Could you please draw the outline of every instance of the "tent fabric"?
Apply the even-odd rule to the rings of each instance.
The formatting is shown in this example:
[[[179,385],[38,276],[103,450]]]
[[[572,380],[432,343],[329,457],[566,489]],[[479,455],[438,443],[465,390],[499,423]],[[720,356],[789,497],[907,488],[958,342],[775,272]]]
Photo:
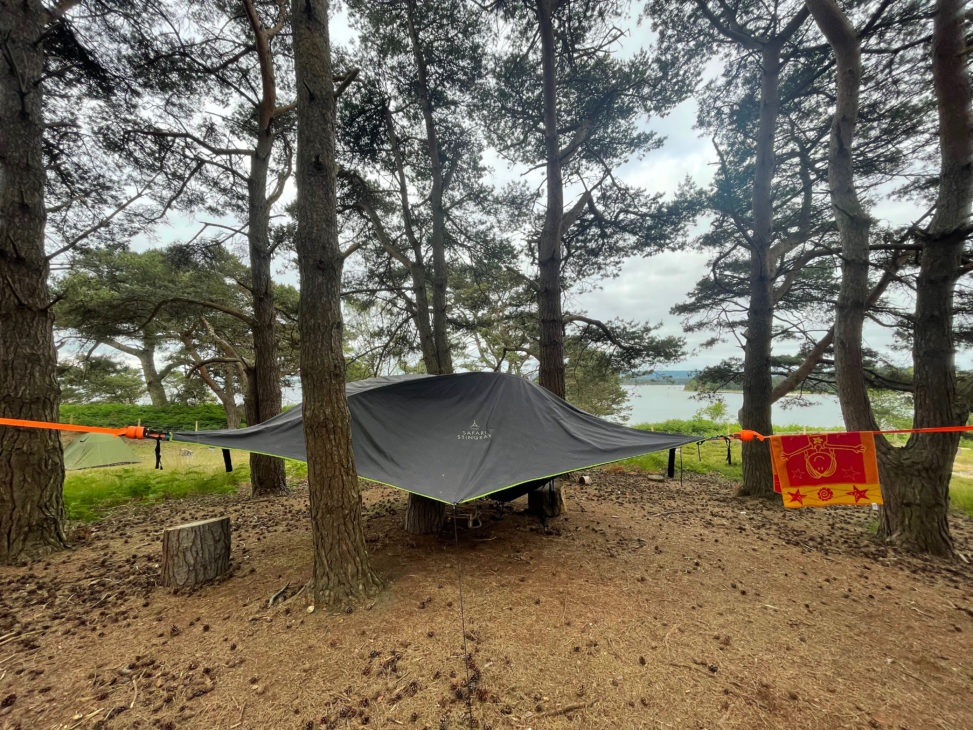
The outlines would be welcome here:
[[[64,449],[65,470],[76,470],[134,463],[138,463],[139,459],[123,439],[117,438],[111,435],[98,433],[86,433],[70,443]]]
[[[472,500],[507,488],[585,468],[697,442],[700,437],[638,430],[614,424],[578,409],[539,386],[517,376],[495,373],[465,373],[439,376],[392,376],[348,383],[347,388],[355,460],[358,476],[451,504]],[[256,426],[237,430],[172,432],[171,440],[264,453],[303,461],[307,460],[300,405]]]

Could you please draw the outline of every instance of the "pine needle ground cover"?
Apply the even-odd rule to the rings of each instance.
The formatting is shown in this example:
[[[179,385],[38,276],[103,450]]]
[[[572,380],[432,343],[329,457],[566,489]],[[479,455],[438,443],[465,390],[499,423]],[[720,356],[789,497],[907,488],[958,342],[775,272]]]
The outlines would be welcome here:
[[[544,529],[536,519],[508,510],[501,520],[488,510],[479,529],[460,521],[456,548],[451,527],[440,536],[409,537],[402,528],[407,495],[382,487],[366,487],[364,525],[370,560],[386,586],[378,597],[351,613],[308,612],[303,586],[312,570],[307,489],[299,485],[283,498],[251,500],[240,494],[209,494],[120,507],[98,522],[77,526],[70,536],[76,548],[26,568],[0,568],[0,725],[27,727],[313,728],[469,728],[456,561],[462,569],[474,717],[480,730],[667,727],[778,728],[973,728],[973,567],[919,559],[876,545],[865,532],[871,511],[835,508],[789,511],[763,500],[734,500],[731,482],[711,474],[655,483],[642,474],[592,470],[592,487],[566,487],[568,512]],[[224,514],[233,522],[232,572],[228,580],[176,595],[158,585],[161,528]],[[957,515],[952,524],[957,548],[968,555],[973,548],[973,520]],[[284,603],[267,604],[282,588]]]

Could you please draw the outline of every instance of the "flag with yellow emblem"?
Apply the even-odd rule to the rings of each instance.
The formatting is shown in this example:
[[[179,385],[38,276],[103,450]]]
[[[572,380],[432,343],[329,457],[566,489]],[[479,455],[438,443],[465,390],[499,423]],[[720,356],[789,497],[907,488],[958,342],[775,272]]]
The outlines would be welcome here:
[[[845,433],[811,434],[774,436],[769,438],[775,476],[775,491],[781,492],[785,507],[793,508],[847,504],[851,505],[883,503],[879,481],[874,439],[872,433],[850,432]]]

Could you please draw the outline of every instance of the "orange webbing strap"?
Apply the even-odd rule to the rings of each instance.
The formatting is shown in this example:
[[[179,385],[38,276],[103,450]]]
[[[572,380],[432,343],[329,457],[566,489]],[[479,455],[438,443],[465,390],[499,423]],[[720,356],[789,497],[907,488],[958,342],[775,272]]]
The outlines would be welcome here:
[[[0,418],[0,425],[31,428],[46,429],[90,433],[102,433],[117,436],[122,436],[133,439],[154,438],[164,438],[163,434],[146,433],[146,428],[139,426],[131,426],[113,429],[107,428],[50,422],[34,421],[28,420]]]
[[[917,433],[939,433],[954,432],[973,431],[973,426],[952,426],[948,427],[935,427],[912,429],[862,431],[848,432],[851,433],[890,434]],[[729,438],[734,438],[744,441],[750,441],[756,439],[762,441],[776,436],[766,436],[751,430],[742,430],[728,435]],[[844,432],[812,432],[815,433],[846,433]],[[803,434],[781,434],[784,435],[805,435]]]

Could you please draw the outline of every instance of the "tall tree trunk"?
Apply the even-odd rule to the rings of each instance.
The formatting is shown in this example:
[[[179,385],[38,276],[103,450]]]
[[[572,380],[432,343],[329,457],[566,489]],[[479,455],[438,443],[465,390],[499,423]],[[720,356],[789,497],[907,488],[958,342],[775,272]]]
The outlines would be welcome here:
[[[561,296],[561,231],[563,215],[563,186],[557,120],[555,45],[553,26],[554,0],[538,0],[537,5],[542,61],[543,85],[544,148],[545,152],[547,201],[545,218],[538,244],[539,279],[537,295],[540,333],[539,352],[539,384],[563,399],[566,393],[563,338],[564,330]]]
[[[928,233],[923,235],[913,337],[916,427],[964,424],[969,414],[968,405],[957,403],[952,326],[954,289],[969,223],[973,156],[970,127],[970,88],[962,60],[963,38],[962,2],[940,0],[935,16],[933,73],[939,111],[942,164],[936,211]],[[854,185],[852,149],[861,76],[860,49],[853,27],[833,0],[805,0],[833,49],[837,60],[838,91],[830,145],[829,183],[842,245],[842,282],[836,309],[835,340],[836,378],[846,428],[858,430],[876,429],[862,372],[861,338],[867,284],[869,219],[860,206]],[[942,555],[953,554],[948,522],[948,485],[959,437],[947,434],[914,434],[904,448],[896,449],[884,437],[878,440],[878,459],[884,502],[878,536],[908,549]]]
[[[431,178],[430,203],[432,218],[432,230],[430,241],[433,257],[433,305],[432,322],[437,362],[435,370],[429,371],[438,374],[451,374],[453,370],[448,334],[447,317],[447,299],[448,273],[445,252],[446,233],[444,200],[444,182],[443,169],[428,82],[425,58],[414,20],[415,12],[415,0],[408,0],[406,17],[413,55],[417,69],[416,91],[420,102],[425,127],[427,152],[429,157]]]
[[[971,201],[973,197],[973,142],[970,83],[964,62],[964,3],[959,0],[938,0],[934,21],[932,70],[939,115],[941,167],[936,210],[922,244],[916,299],[913,350],[916,428],[965,425],[969,415],[969,403],[958,401],[953,326],[955,285],[961,269],[964,241],[970,230]],[[953,545],[948,523],[949,483],[960,434],[915,434],[904,449],[884,449],[879,462],[885,500],[878,536],[908,549],[940,555],[952,555]]]
[[[429,243],[432,251],[432,283],[431,352],[427,352],[425,337],[418,319],[420,338],[423,342],[424,363],[429,374],[451,374],[453,370],[447,323],[447,302],[448,272],[445,251],[446,236],[443,169],[429,88],[426,60],[415,24],[415,1],[408,0],[406,18],[413,57],[417,70],[416,90],[423,116],[426,137],[425,141],[430,164],[431,186],[429,199],[432,217],[432,230]],[[405,519],[405,531],[415,534],[436,533],[441,529],[446,517],[446,504],[410,493]],[[413,274],[417,305],[428,306],[424,284],[425,270],[423,266],[422,271],[421,302],[419,284]],[[428,308],[419,312],[426,315],[426,327],[428,328]],[[421,247],[414,252],[417,257],[422,257]]]
[[[43,118],[42,79],[44,62],[42,38],[47,17],[40,1],[26,0],[5,4],[0,15],[0,37],[3,47],[0,63],[0,412],[6,417],[57,422],[59,400],[50,295],[48,289],[48,264],[45,254],[45,174],[43,152]],[[61,444],[55,431],[0,427],[0,563],[17,563],[64,548],[62,487],[64,474]]]
[[[259,130],[248,179],[248,238],[251,273],[254,324],[252,331],[254,354],[254,366],[250,376],[252,402],[248,414],[248,425],[255,425],[279,414],[282,406],[274,298],[271,270],[271,247],[269,237],[270,208],[266,188],[269,164],[273,146],[273,133],[269,125]],[[256,497],[284,494],[287,490],[283,459],[252,453],[250,457],[252,494]]]
[[[336,605],[371,594],[380,586],[369,565],[362,525],[362,504],[351,444],[350,418],[345,395],[345,369],[340,301],[342,258],[339,246],[336,205],[335,102],[329,40],[327,0],[291,0],[297,94],[298,141],[297,148],[296,244],[301,287],[299,323],[301,374],[304,395],[303,416],[307,451],[314,557],[313,593],[315,604]]]
[[[543,85],[543,116],[547,198],[544,223],[538,242],[538,262],[539,270],[537,294],[539,325],[539,384],[561,398],[566,397],[566,384],[564,354],[564,324],[561,296],[561,239],[564,216],[561,156],[557,126],[557,108],[555,42],[553,24],[554,0],[538,0],[536,5],[541,46]],[[543,516],[557,516],[565,509],[560,486],[555,486],[544,494],[543,498],[535,498],[531,508]]]
[[[147,391],[153,406],[162,407],[170,405],[162,380],[155,364],[155,345],[147,343],[142,349],[132,349],[138,358],[144,375]]]
[[[224,382],[224,387],[217,394],[224,408],[228,429],[238,429],[241,425],[244,414],[240,406],[236,401],[237,388],[236,387],[236,380],[232,367],[227,367]]]
[[[756,155],[752,199],[754,227],[750,251],[750,295],[744,353],[743,401],[739,416],[742,427],[767,435],[772,433],[772,387],[771,364],[773,316],[773,277],[770,253],[773,231],[773,198],[771,189],[776,166],[774,146],[779,103],[778,84],[780,69],[780,45],[770,41],[761,48],[762,69],[760,113],[756,145]],[[769,450],[765,441],[743,442],[743,482],[737,494],[743,496],[773,497],[773,475]]]
[[[862,72],[859,42],[853,27],[833,0],[806,0],[816,22],[832,47],[836,58],[837,90],[835,115],[832,123],[829,154],[829,188],[841,245],[842,278],[836,305],[834,344],[837,389],[846,428],[860,430],[873,430],[877,428],[871,411],[864,374],[861,344],[868,287],[869,252],[868,247],[871,220],[860,204],[854,180],[852,149],[858,112],[858,102]]]

